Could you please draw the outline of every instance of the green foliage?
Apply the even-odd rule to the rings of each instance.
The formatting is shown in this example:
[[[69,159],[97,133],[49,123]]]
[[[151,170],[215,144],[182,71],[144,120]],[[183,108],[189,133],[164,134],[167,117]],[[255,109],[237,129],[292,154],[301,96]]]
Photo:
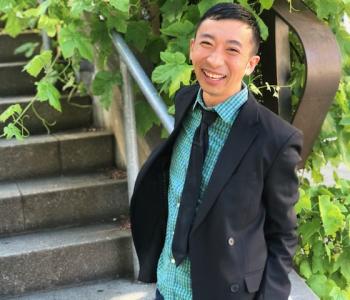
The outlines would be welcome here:
[[[37,55],[26,64],[24,68],[29,74],[35,77],[37,77],[43,68],[46,67],[50,66],[52,58],[52,52],[51,50],[47,50],[40,53],[42,54]]]
[[[36,49],[39,45],[39,43],[38,42],[32,43],[33,42],[28,42],[23,44],[17,48],[15,50],[14,54],[19,54],[23,53],[26,58],[27,58],[31,57]]]
[[[179,89],[181,84],[189,85],[191,77],[192,71],[192,67],[186,63],[186,57],[182,53],[178,52],[173,53],[169,52],[161,52],[160,54],[161,60],[166,63],[155,68],[152,75],[152,80],[156,83],[163,84],[162,91],[168,92],[169,96],[173,96],[175,92]]]
[[[93,82],[92,86],[92,90],[95,95],[100,96],[100,100],[102,105],[107,109],[110,107],[112,100],[112,94],[113,86],[116,84],[121,85],[122,81],[121,78],[121,74],[118,72],[113,73],[106,71],[99,71],[96,75]]]

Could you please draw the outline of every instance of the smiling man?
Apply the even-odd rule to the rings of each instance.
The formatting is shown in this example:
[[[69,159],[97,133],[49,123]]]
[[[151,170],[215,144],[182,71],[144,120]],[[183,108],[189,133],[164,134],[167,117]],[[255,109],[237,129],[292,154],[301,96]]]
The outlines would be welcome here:
[[[242,79],[253,72],[260,59],[257,54],[260,34],[256,21],[252,15],[238,4],[217,4],[206,12],[198,24],[195,37],[190,44],[190,54],[198,84],[180,89],[175,98],[175,128],[168,140],[155,149],[139,172],[131,202],[130,213],[133,237],[140,264],[139,280],[147,282],[157,282],[156,299],[175,300],[287,300],[290,292],[290,284],[288,276],[297,242],[296,230],[296,218],[293,207],[298,197],[298,181],[294,170],[300,159],[302,136],[299,131],[259,104],[248,90]]]

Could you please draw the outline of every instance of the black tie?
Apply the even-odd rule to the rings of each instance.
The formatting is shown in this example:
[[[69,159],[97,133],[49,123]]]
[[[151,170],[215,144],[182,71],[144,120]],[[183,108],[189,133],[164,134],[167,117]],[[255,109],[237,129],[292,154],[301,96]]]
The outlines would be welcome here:
[[[175,229],[172,246],[173,255],[177,266],[181,264],[181,263],[188,253],[188,245],[189,235],[195,216],[197,203],[199,199],[203,165],[208,147],[208,128],[215,120],[217,116],[217,113],[213,111],[207,111],[201,108],[202,114],[201,122],[195,132],[192,144],[189,162],[184,186]]]

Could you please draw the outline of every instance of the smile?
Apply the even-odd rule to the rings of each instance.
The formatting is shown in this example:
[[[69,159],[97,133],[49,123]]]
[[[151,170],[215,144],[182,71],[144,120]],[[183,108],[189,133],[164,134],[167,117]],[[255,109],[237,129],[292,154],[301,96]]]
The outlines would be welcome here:
[[[202,71],[206,77],[208,77],[213,80],[220,80],[225,78],[226,76],[227,75],[218,74],[210,72],[206,70],[202,69]]]

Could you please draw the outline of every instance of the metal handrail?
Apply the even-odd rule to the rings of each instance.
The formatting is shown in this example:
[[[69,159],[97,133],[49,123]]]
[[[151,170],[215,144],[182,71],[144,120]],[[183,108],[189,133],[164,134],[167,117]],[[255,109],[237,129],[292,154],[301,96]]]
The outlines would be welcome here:
[[[120,34],[114,32],[112,35],[112,39],[115,46],[121,58],[127,66],[130,73],[137,83],[151,106],[169,134],[173,130],[174,124],[174,118],[168,114],[166,105],[160,96],[150,80],[146,74],[136,58],[127,45],[124,41]]]
[[[164,102],[132,52],[119,34],[113,31],[112,36],[112,41],[120,57],[120,66],[123,83],[123,88],[122,90],[124,106],[123,108],[126,152],[126,162],[129,202],[133,191],[139,169],[139,165],[135,117],[134,104],[134,96],[130,74],[139,86],[144,95],[169,134],[174,129],[174,118],[168,114],[167,108]],[[139,270],[139,265],[135,249],[133,246],[133,259],[134,277],[137,278]]]

